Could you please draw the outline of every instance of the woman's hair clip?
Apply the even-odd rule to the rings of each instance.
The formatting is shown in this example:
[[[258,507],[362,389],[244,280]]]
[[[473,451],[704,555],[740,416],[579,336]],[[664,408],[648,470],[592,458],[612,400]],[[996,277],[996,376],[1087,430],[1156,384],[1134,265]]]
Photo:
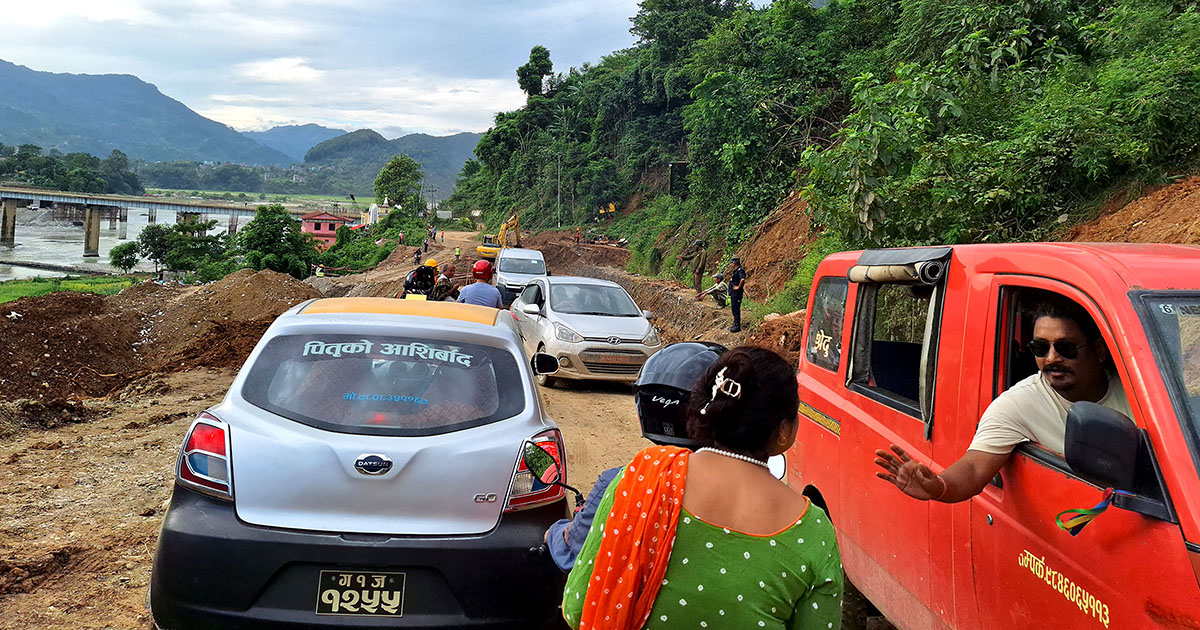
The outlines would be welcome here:
[[[724,377],[728,367],[723,367],[716,375],[710,400],[704,406],[700,411],[700,415],[706,415],[706,411],[709,404],[714,400],[718,393],[724,394],[729,397],[734,398],[740,398],[741,392],[741,387],[740,383],[732,379]]]

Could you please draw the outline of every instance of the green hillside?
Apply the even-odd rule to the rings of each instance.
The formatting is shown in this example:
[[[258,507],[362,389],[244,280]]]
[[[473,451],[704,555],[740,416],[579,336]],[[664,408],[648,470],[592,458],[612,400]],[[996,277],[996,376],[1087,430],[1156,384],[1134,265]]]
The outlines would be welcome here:
[[[181,103],[162,94],[155,86],[130,75],[82,75],[41,72],[0,60],[0,142],[14,146],[31,144],[66,154],[79,152],[105,156],[116,148],[134,159],[153,161],[187,160],[284,165],[292,161],[284,154],[255,142],[227,126],[200,116]]]
[[[791,191],[802,191],[815,226],[838,247],[1038,239],[1085,214],[1113,187],[1130,182],[1157,182],[1195,166],[1200,126],[1200,13],[1195,2],[1160,0],[1021,0],[841,0],[816,9],[808,0],[778,0],[762,7],[744,0],[643,0],[632,24],[640,43],[591,65],[550,72],[535,55],[517,73],[529,97],[524,108],[498,115],[463,171],[450,205],[461,210],[480,208],[493,223],[520,208],[524,227],[555,225],[560,197],[564,224],[591,224],[606,204],[629,207],[608,231],[630,237],[639,270],[673,272],[673,250],[698,236],[731,253]]]
[[[389,141],[373,130],[363,129],[330,139],[310,149],[305,157],[305,166],[341,169],[356,172],[354,190],[371,190],[375,177],[392,156],[399,154],[407,155],[420,163],[425,174],[425,187],[437,190],[426,196],[432,199],[444,199],[453,189],[456,175],[470,158],[481,134],[463,133],[441,137],[419,134],[412,134]]]
[[[324,127],[313,123],[302,125],[295,125],[279,126],[260,132],[241,132],[246,136],[265,146],[279,151],[284,154],[295,163],[303,163],[306,152],[314,146],[324,141],[346,134],[343,130]]]

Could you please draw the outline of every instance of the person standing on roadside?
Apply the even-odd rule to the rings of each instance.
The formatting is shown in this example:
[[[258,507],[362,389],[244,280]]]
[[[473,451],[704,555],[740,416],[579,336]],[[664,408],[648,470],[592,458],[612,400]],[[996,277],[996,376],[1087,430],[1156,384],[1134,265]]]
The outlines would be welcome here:
[[[730,290],[730,302],[733,321],[732,325],[729,330],[731,332],[741,332],[741,306],[746,278],[746,274],[745,270],[742,266],[739,257],[733,256],[732,263],[734,268],[731,275]]]
[[[691,247],[676,258],[682,262],[692,262],[693,280],[693,288],[696,293],[700,293],[703,289],[701,284],[707,262],[707,253],[702,240],[697,239],[693,243]]]
[[[458,246],[456,246],[454,252],[455,257],[455,261],[459,261],[461,256],[461,248]]]
[[[399,239],[399,244],[403,245],[404,243],[404,232],[400,231],[398,235]]]

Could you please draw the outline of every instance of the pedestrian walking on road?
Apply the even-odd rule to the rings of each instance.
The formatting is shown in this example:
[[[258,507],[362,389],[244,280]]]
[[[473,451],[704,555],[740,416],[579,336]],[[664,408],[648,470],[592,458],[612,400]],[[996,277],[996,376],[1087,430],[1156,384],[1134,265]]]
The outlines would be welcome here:
[[[732,257],[732,263],[734,267],[731,277],[730,290],[730,301],[733,323],[729,331],[732,332],[741,332],[741,306],[746,278],[746,270],[742,267],[739,256]]]
[[[440,242],[444,243],[445,235],[445,231],[443,228],[440,233]]]
[[[424,242],[424,252],[428,253],[429,247],[429,238],[427,237]]]
[[[459,261],[460,260],[461,252],[461,248],[458,246],[456,246],[454,252],[455,257],[455,261]]]
[[[413,265],[420,265],[420,257],[422,253],[420,248],[416,248],[413,253]]]
[[[776,630],[839,630],[844,579],[835,532],[824,510],[771,475],[766,459],[791,449],[798,429],[795,366],[777,354],[764,348],[746,346],[729,350],[705,370],[691,390],[687,405],[688,438],[706,446],[693,453],[682,447],[654,446],[639,452],[610,482],[568,579],[562,605],[564,620],[573,628],[620,630],[655,628],[749,627]]]
[[[707,253],[705,249],[705,243],[701,240],[697,239],[685,253],[677,256],[677,259],[683,262],[691,262],[693,277],[693,287],[695,292],[700,293],[702,290],[701,283],[707,263]]]

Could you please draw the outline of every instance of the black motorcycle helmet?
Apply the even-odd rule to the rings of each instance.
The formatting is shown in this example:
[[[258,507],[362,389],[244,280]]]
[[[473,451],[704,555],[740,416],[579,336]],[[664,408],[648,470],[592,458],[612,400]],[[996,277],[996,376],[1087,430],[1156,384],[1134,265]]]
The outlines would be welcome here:
[[[404,282],[404,294],[428,294],[433,288],[436,283],[437,273],[433,267],[425,266],[419,266],[408,274]]]
[[[707,342],[682,342],[669,345],[651,356],[644,365],[635,383],[634,401],[644,437],[657,444],[679,446],[693,450],[702,446],[687,437],[686,424],[686,412],[689,394],[694,384],[702,375],[727,349],[719,344]]]

